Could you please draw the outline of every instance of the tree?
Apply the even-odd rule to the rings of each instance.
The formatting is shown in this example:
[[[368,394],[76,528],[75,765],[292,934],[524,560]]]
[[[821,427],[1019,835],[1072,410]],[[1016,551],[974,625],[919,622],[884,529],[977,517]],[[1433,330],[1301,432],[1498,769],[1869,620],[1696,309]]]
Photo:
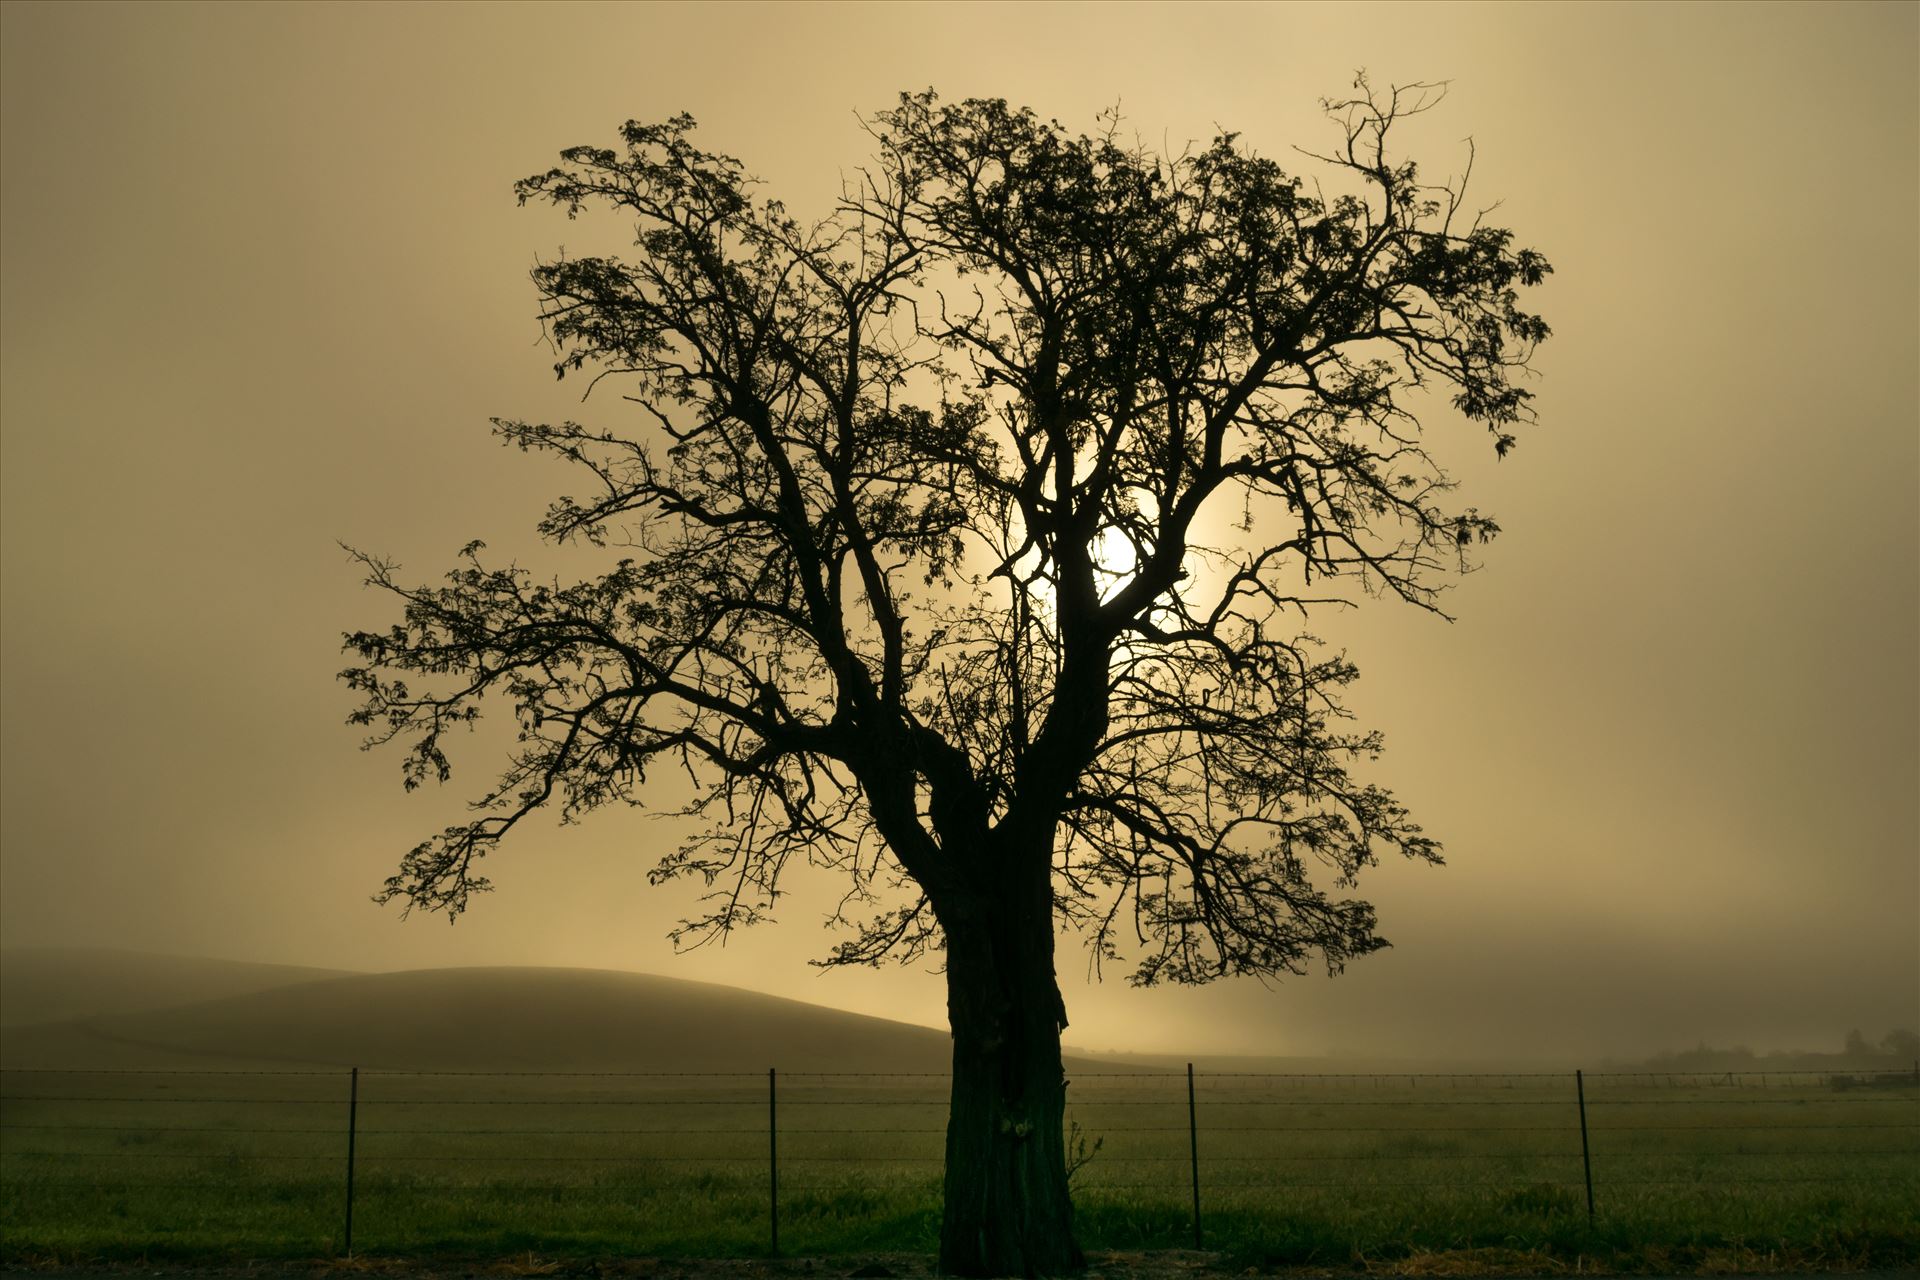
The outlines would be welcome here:
[[[824,963],[858,965],[943,951],[954,1051],[940,1267],[959,1275],[1055,1274],[1080,1268],[1066,1180],[1056,926],[1082,930],[1098,963],[1128,963],[1137,984],[1330,970],[1383,945],[1369,904],[1341,895],[1383,852],[1438,863],[1439,850],[1388,792],[1353,775],[1380,740],[1346,725],[1340,698],[1356,669],[1303,632],[1309,615],[1362,589],[1436,611],[1444,577],[1498,529],[1485,515],[1448,505],[1451,478],[1422,441],[1426,390],[1442,389],[1503,456],[1532,410],[1517,380],[1548,328],[1516,299],[1549,265],[1464,208],[1465,180],[1433,187],[1387,148],[1393,125],[1437,98],[1427,86],[1376,93],[1361,79],[1355,98],[1327,104],[1338,144],[1319,161],[1352,190],[1327,196],[1226,136],[1169,158],[1123,140],[1115,117],[1090,137],[1001,102],[910,95],[866,122],[876,153],[827,219],[808,225],[756,191],[738,161],[698,148],[691,117],[623,127],[618,148],[576,147],[516,188],[520,201],[616,211],[638,225],[632,256],[558,258],[533,270],[560,374],[615,380],[625,393],[618,426],[495,421],[505,442],[576,464],[591,492],[554,501],[540,531],[592,561],[593,573],[567,584],[488,564],[476,542],[441,585],[406,585],[389,562],[362,555],[371,583],[401,598],[400,623],[347,637],[361,664],[344,673],[376,742],[406,741],[405,784],[449,777],[445,737],[501,694],[519,717],[518,749],[474,817],[407,852],[382,897],[457,915],[486,883],[478,863],[529,812],[639,803],[649,770],[668,765],[699,780],[702,830],[650,873],[705,881],[707,910],[675,933],[696,942],[763,918],[793,858],[844,874],[847,937]]]
[[[1902,1064],[1920,1060],[1920,1035],[1911,1030],[1898,1028],[1888,1032],[1881,1041],[1879,1048],[1882,1054],[1892,1059],[1898,1064]]]

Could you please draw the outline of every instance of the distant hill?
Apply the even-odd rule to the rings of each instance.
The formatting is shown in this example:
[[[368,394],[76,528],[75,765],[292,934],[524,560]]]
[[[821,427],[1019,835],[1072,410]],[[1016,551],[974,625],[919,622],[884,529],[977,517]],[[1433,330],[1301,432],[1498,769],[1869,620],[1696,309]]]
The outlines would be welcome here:
[[[530,968],[462,968],[329,977],[170,1008],[129,1011],[6,1030],[0,1038],[0,1060],[10,1067],[52,1066],[357,1066],[405,1070],[701,1071],[732,1070],[943,1072],[950,1066],[951,1042],[946,1032],[716,985],[649,975],[597,970]],[[1069,1069],[1102,1069],[1084,1059]]]
[[[0,1028],[161,1009],[258,992],[299,983],[348,976],[351,971],[95,948],[23,948],[0,950]]]

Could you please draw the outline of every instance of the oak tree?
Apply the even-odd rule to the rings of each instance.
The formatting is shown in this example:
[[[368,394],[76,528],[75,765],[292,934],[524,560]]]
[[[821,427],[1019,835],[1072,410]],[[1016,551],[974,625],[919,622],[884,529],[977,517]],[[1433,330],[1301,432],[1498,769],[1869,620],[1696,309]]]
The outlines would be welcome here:
[[[1384,853],[1437,862],[1440,848],[1361,770],[1381,745],[1341,709],[1355,667],[1306,633],[1325,604],[1371,594],[1427,608],[1496,522],[1457,501],[1427,435],[1463,419],[1484,425],[1502,455],[1532,414],[1521,376],[1548,329],[1519,299],[1550,267],[1465,204],[1465,179],[1434,184],[1388,146],[1395,124],[1434,100],[1429,86],[1375,92],[1362,80],[1351,99],[1328,103],[1333,138],[1307,183],[1227,135],[1170,156],[1131,141],[1113,116],[1087,135],[1000,102],[912,94],[866,121],[874,156],[823,220],[805,221],[759,193],[739,162],[699,147],[692,118],[623,126],[617,146],[566,149],[558,166],[516,184],[520,200],[621,216],[636,228],[631,254],[556,258],[533,270],[560,375],[584,373],[623,392],[592,424],[495,421],[505,442],[573,463],[587,489],[552,503],[540,532],[579,551],[581,577],[542,581],[471,546],[443,581],[415,586],[380,558],[361,556],[371,582],[400,598],[398,624],[349,636],[358,723],[406,745],[405,782],[448,778],[447,735],[502,697],[519,717],[518,747],[472,817],[408,851],[383,896],[456,915],[485,884],[479,863],[528,813],[645,803],[647,779],[665,768],[698,780],[697,833],[651,871],[710,888],[680,937],[693,942],[763,918],[794,859],[845,877],[837,965],[942,952],[954,1049],[940,1266],[953,1275],[1054,1274],[1078,1269],[1066,1170],[1056,933],[1073,930],[1139,984],[1332,970],[1383,945],[1354,878]]]

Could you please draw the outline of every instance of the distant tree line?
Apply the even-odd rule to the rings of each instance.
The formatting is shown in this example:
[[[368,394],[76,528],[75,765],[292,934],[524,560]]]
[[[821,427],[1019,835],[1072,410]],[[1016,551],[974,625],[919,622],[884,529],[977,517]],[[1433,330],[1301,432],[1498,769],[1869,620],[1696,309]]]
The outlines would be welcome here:
[[[1714,1048],[1703,1043],[1692,1049],[1659,1053],[1634,1066],[1653,1071],[1693,1072],[1710,1071],[1771,1070],[1777,1071],[1882,1070],[1909,1068],[1920,1058],[1920,1032],[1898,1027],[1886,1033],[1877,1043],[1870,1043],[1858,1028],[1847,1033],[1840,1053],[1778,1050],[1758,1055],[1749,1047]]]

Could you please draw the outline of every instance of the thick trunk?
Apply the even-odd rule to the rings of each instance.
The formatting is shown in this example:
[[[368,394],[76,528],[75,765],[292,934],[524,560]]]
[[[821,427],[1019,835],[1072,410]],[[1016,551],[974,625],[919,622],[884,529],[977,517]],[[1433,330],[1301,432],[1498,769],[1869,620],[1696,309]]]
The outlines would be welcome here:
[[[944,1274],[970,1277],[1055,1276],[1082,1271],[1085,1261],[1073,1237],[1063,1130],[1065,1082],[1060,1052],[1063,1007],[1054,972],[1051,885],[1038,884],[997,894],[944,922],[950,1018],[954,1041],[952,1092],[946,1151],[945,1195],[939,1266]]]

